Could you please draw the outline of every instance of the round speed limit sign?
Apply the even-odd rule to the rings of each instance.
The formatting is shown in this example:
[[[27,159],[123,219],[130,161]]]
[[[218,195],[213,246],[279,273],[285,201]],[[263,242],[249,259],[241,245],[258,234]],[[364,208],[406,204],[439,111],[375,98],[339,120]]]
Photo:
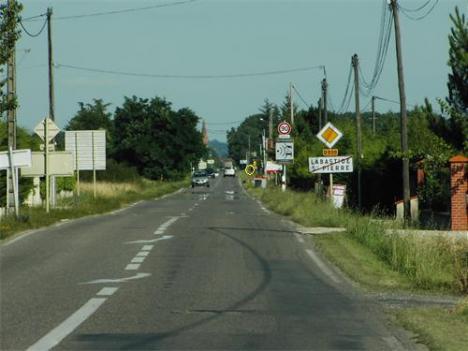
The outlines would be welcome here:
[[[290,124],[288,122],[284,121],[280,123],[279,122],[278,129],[278,133],[281,135],[289,135],[291,132],[292,128]]]

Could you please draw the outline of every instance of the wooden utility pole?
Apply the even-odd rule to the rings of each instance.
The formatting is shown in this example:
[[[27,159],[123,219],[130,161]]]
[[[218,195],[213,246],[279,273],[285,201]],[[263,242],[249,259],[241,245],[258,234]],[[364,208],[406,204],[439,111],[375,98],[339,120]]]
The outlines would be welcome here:
[[[362,153],[362,144],[361,121],[360,109],[359,92],[359,62],[358,55],[354,54],[352,58],[352,64],[354,69],[354,73],[355,87],[354,86],[355,93],[356,125],[357,147],[357,157],[356,155],[358,178],[358,208],[361,209],[362,203],[361,175],[361,160],[363,156]]]
[[[54,82],[54,69],[52,37],[52,18],[53,12],[52,8],[48,8],[46,13],[47,17],[48,41],[48,64],[49,86],[49,118],[53,121],[55,121],[55,105]],[[50,201],[52,206],[55,207],[56,205],[56,180],[55,176],[50,176]],[[48,141],[45,141],[45,147],[48,147]]]
[[[54,66],[53,59],[52,34],[52,27],[51,18],[53,13],[52,8],[47,8],[47,17],[48,39],[48,57],[49,91],[49,118],[55,121],[55,106],[54,87],[53,64]]]
[[[11,150],[16,150],[16,107],[14,103],[16,96],[16,45],[14,44],[7,61],[7,95],[8,103],[12,105],[7,109],[8,149]],[[6,197],[6,208],[7,212],[14,208],[18,208],[17,203],[18,199],[15,190],[18,190],[18,185],[13,183],[18,179],[12,172],[16,172],[16,170],[12,167],[7,170],[7,184],[6,188],[7,192]],[[13,8],[15,0],[8,0],[8,6]]]
[[[294,112],[293,99],[292,88],[293,86],[291,82],[289,84],[289,93],[290,111],[290,117],[291,125],[294,126]]]
[[[376,123],[375,106],[375,96],[372,96],[371,102],[372,116],[372,125],[373,135],[375,135],[376,131]]]
[[[327,88],[328,86],[326,78],[325,77],[322,81],[322,85],[323,103],[323,116],[324,124],[328,123],[327,101]]]
[[[409,167],[408,144],[407,116],[406,101],[403,64],[402,58],[401,37],[399,21],[399,17],[398,4],[397,0],[391,0],[390,4],[391,4],[393,14],[395,31],[396,53],[399,85],[400,105],[400,111],[401,119],[400,117],[401,141],[401,150],[403,155],[402,160],[403,199],[404,209],[404,221],[406,225],[411,219],[410,196]]]
[[[269,109],[268,134],[268,142],[267,149],[271,148],[268,146],[272,145],[273,131],[273,109],[271,106]]]

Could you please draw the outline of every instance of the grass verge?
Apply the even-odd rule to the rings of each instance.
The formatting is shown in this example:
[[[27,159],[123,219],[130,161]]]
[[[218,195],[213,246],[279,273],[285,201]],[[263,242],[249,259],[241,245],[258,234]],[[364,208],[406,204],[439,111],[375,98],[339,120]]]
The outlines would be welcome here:
[[[425,344],[432,350],[457,351],[468,349],[468,299],[466,299],[454,309],[450,310],[439,308],[414,308],[397,310],[393,312],[398,322],[406,328],[418,333],[418,341]]]
[[[190,185],[188,180],[172,182],[163,182],[157,181],[143,180],[138,182],[122,183],[97,182],[97,197],[93,198],[93,187],[92,183],[81,183],[81,194],[78,200],[71,198],[61,200],[56,208],[51,209],[47,215],[44,208],[21,208],[21,215],[19,221],[11,216],[6,217],[1,219],[0,226],[0,239],[4,239],[14,234],[22,231],[44,227],[63,220],[77,218],[90,215],[105,213],[125,206],[136,201],[154,198],[173,192],[180,188]]]
[[[438,293],[443,292],[468,293],[468,240],[455,241],[445,237],[423,237],[410,234],[403,236],[396,233],[397,225],[391,229],[387,222],[376,216],[363,216],[346,209],[340,210],[333,208],[330,203],[322,201],[312,193],[300,193],[288,190],[284,192],[277,188],[260,189],[251,187],[246,181],[246,188],[253,195],[258,198],[269,208],[278,213],[289,217],[294,221],[305,226],[315,226],[346,227],[346,235],[334,235],[327,238],[317,239],[317,243],[321,250],[349,276],[354,277],[369,289],[392,289],[425,291]],[[379,273],[384,276],[378,278]]]

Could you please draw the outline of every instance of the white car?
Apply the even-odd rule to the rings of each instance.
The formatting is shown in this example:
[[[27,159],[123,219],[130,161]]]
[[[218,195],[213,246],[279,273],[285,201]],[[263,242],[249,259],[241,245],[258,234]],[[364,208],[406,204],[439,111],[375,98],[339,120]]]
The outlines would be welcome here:
[[[224,171],[223,175],[224,177],[228,176],[235,177],[235,169],[231,167],[227,168],[225,168]]]

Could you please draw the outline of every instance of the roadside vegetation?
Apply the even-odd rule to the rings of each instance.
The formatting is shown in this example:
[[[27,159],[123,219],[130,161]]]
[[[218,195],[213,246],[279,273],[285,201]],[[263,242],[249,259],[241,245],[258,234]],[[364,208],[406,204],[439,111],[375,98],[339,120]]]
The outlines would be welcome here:
[[[362,215],[347,209],[340,210],[333,208],[330,204],[311,193],[289,191],[283,192],[277,188],[260,189],[249,187],[249,191],[263,202],[270,209],[282,215],[287,216],[297,223],[307,227],[321,226],[346,228],[346,234],[314,236],[316,245],[329,259],[340,267],[343,271],[369,289],[416,290],[431,292],[448,292],[468,294],[468,240],[453,240],[444,236],[430,237],[423,237],[412,234],[402,236],[395,231],[400,228],[397,223],[375,215]]]
[[[393,312],[397,320],[406,328],[415,331],[418,335],[418,341],[425,344],[432,350],[458,351],[467,349],[468,341],[468,299],[466,299],[454,308],[449,310],[441,308],[415,308],[401,309]]]
[[[138,181],[130,182],[97,182],[96,198],[93,197],[93,183],[85,182],[80,184],[81,193],[79,198],[73,197],[60,200],[56,208],[52,208],[47,215],[43,207],[22,208],[19,220],[12,216],[2,218],[0,222],[0,241],[16,233],[27,230],[47,226],[59,222],[90,215],[100,214],[121,208],[140,200],[156,198],[175,191],[183,187],[187,187],[190,183],[187,179],[175,181],[154,181],[143,179]]]

